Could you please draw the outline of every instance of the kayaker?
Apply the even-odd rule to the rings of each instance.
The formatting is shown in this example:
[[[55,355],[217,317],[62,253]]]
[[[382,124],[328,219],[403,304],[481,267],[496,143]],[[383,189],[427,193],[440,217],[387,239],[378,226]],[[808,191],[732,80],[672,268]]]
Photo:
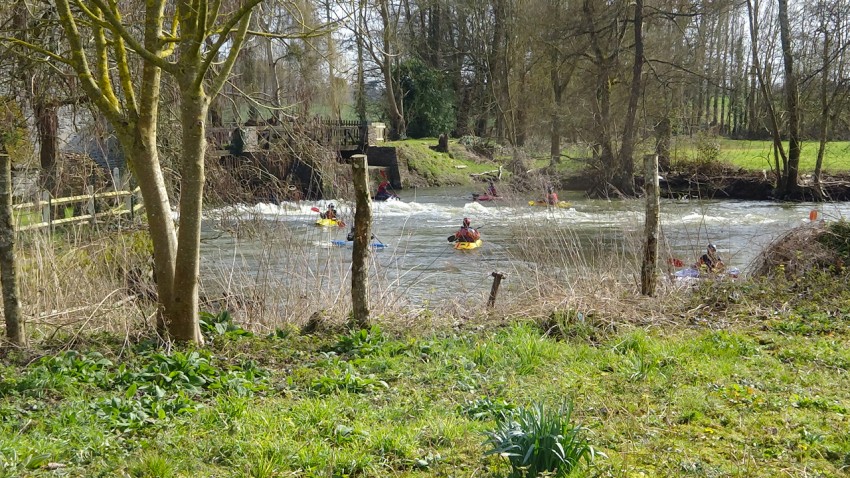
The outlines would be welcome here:
[[[390,184],[387,180],[383,180],[379,185],[376,193],[374,198],[375,200],[384,201],[392,198],[395,194],[390,193],[387,189]]]
[[[355,227],[356,226],[352,225],[350,231],[347,235],[347,241],[350,241],[348,242],[354,241],[355,233]],[[374,234],[372,234],[370,239],[374,240],[375,238]]]
[[[717,251],[716,247],[713,243],[709,243],[707,247],[706,253],[701,256],[693,268],[698,269],[704,268],[709,272],[721,272],[725,266]]]
[[[462,227],[457,231],[456,231],[454,235],[449,237],[449,241],[451,242],[455,241],[460,242],[470,242],[468,243],[476,242],[480,237],[480,233],[474,229],[470,227],[471,222],[469,218],[464,218],[462,223]]]
[[[334,204],[332,203],[328,205],[327,209],[324,213],[320,213],[320,217],[323,219],[327,219],[336,220],[337,216]]]
[[[551,186],[549,186],[547,191],[546,202],[547,204],[552,205],[556,205],[559,201],[557,193],[554,190]]]
[[[487,194],[491,196],[492,197],[497,197],[498,195],[493,181],[491,179],[488,183]]]

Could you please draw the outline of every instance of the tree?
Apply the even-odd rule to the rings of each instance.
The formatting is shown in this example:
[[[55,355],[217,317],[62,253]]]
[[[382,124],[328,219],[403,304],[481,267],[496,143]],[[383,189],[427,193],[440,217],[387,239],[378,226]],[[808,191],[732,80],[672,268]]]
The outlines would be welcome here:
[[[202,342],[198,322],[198,285],[201,212],[204,177],[205,123],[210,100],[220,91],[232,68],[247,34],[251,11],[261,0],[246,0],[229,9],[229,4],[199,0],[148,0],[141,11],[135,11],[112,0],[56,0],[56,11],[65,34],[66,54],[56,53],[42,46],[15,39],[7,40],[27,47],[72,70],[88,98],[113,128],[139,184],[144,200],[153,247],[159,305],[157,326],[175,340]],[[157,118],[160,99],[160,83],[163,70],[173,76],[180,90],[180,113],[182,136],[180,166],[179,235],[175,227],[157,148]],[[126,26],[139,23],[139,30]],[[133,72],[138,65],[141,73]]]
[[[15,234],[13,220],[12,200],[13,186],[11,176],[11,164],[10,149],[22,140],[26,133],[23,118],[19,110],[10,98],[0,98],[0,284],[2,284],[3,308],[6,330],[6,337],[13,345],[22,346],[26,344],[26,336],[23,317],[21,312],[15,255]]]
[[[792,50],[788,11],[788,0],[778,0],[778,12],[785,78],[784,78],[788,126],[789,149],[786,167],[783,176],[783,181],[779,188],[782,194],[789,196],[795,195],[799,189],[799,165],[801,149],[800,126],[800,111],[798,82],[794,65],[794,55]]]
[[[402,95],[408,133],[410,137],[419,138],[430,136],[437,136],[450,130],[454,125],[455,114],[453,93],[449,88],[441,72],[427,66],[417,58],[402,63],[398,67],[398,71],[394,76],[400,78],[400,83],[396,88]]]

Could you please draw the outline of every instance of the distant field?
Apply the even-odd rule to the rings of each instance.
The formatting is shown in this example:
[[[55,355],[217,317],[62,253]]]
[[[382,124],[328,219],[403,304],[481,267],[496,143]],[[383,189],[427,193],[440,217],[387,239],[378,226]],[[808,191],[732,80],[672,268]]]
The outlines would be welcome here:
[[[770,170],[774,162],[772,141],[757,141],[721,139],[717,141],[720,147],[719,160],[750,170]],[[850,171],[850,142],[832,142],[827,144],[823,165],[825,171],[833,172],[844,171]],[[698,151],[695,138],[674,139],[671,150],[674,161],[697,159]],[[803,142],[800,167],[801,172],[809,173],[814,171],[818,147],[817,141]]]

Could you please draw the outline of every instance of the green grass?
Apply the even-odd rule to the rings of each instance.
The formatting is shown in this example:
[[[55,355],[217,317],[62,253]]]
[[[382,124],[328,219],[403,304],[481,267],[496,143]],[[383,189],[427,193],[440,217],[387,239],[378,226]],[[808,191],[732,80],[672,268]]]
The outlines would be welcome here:
[[[449,153],[440,153],[428,148],[438,143],[436,137],[389,142],[384,145],[396,147],[400,159],[406,162],[411,173],[415,174],[429,186],[438,186],[470,184],[472,181],[469,175],[473,173],[481,173],[499,168],[497,163],[487,161],[479,162],[481,158],[476,158],[454,140],[449,142]]]
[[[773,149],[771,141],[732,140],[719,138],[715,141],[719,151],[717,160],[735,167],[753,171],[765,170],[770,172],[773,166]],[[829,142],[826,147],[823,165],[824,171],[829,173],[846,172],[850,171],[850,142]],[[672,162],[692,162],[700,157],[697,137],[678,137],[673,140],[671,147]],[[557,167],[558,171],[569,173],[580,171],[586,164],[580,159],[590,157],[591,151],[578,145],[569,145],[563,151],[562,163]],[[801,153],[800,172],[808,175],[814,171],[817,155],[818,145],[817,141],[805,141]],[[534,162],[534,167],[539,168],[546,167],[549,163],[549,158],[537,158]],[[787,154],[787,141],[785,145]],[[640,154],[634,156],[640,158]]]
[[[546,337],[538,325],[530,321],[472,332],[447,331],[396,337],[377,328],[335,336],[301,336],[285,330],[266,337],[247,335],[223,315],[207,317],[208,351],[176,350],[166,355],[145,342],[126,347],[123,336],[69,353],[35,352],[45,358],[9,357],[0,366],[0,476],[263,477],[406,477],[461,476],[507,477],[512,471],[506,459],[488,454],[487,437],[507,415],[542,404],[550,411],[571,400],[573,421],[587,428],[582,434],[600,454],[590,466],[583,463],[573,476],[828,476],[842,476],[850,461],[850,435],[847,428],[850,398],[850,295],[842,277],[815,274],[807,280],[769,283],[706,283],[678,300],[682,310],[696,313],[679,325],[668,319],[663,327],[641,328],[625,324],[565,338]]]
[[[718,139],[719,151],[719,160],[749,170],[765,170],[770,171],[773,164],[773,147],[771,141],[757,141]],[[825,171],[831,172],[850,171],[850,142],[829,142],[826,146],[823,166]],[[696,140],[689,138],[678,138],[671,147],[671,152],[674,161],[693,159],[698,156],[698,150],[696,146]],[[814,171],[819,144],[815,141],[805,141],[801,150],[800,168],[801,172],[810,173]],[[787,141],[785,145],[787,154]]]
[[[14,211],[15,223],[18,227],[25,226],[42,222],[42,215],[41,210],[23,209]],[[61,211],[62,215],[60,218],[69,218],[74,216],[74,206],[70,206],[65,208]]]

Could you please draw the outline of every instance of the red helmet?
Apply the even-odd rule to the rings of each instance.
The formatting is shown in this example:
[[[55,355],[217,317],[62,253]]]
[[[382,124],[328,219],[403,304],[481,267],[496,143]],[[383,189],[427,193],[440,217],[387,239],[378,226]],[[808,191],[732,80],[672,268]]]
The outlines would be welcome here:
[[[465,227],[469,227],[471,222],[469,218],[464,218],[463,221],[463,226]]]

